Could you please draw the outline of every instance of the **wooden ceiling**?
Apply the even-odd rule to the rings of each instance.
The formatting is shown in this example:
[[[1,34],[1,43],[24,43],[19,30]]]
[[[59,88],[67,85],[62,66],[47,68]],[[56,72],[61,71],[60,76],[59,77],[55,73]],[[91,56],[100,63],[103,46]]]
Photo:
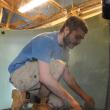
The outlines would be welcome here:
[[[69,5],[64,7],[61,3],[58,2],[58,0],[48,0],[48,2],[36,8],[35,8],[29,12],[24,13],[20,13],[18,10],[19,7],[29,2],[31,0],[1,0],[0,3],[0,28],[7,29],[17,29],[21,30],[26,29],[43,28],[49,27],[50,26],[57,25],[59,23],[63,22],[69,16],[73,15],[78,16],[84,19],[86,19],[101,13],[101,0],[87,0],[84,2],[83,2],[76,4],[72,4],[72,3]]]

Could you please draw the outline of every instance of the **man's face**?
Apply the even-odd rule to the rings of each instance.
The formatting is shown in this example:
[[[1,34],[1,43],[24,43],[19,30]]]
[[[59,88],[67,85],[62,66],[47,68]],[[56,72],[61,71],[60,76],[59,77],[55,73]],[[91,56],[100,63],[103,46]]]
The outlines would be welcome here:
[[[63,37],[64,46],[69,47],[71,49],[78,45],[79,43],[80,45],[81,40],[84,39],[85,33],[80,29],[76,29],[78,30],[74,30],[71,32],[67,31],[69,32],[66,32],[64,38]]]

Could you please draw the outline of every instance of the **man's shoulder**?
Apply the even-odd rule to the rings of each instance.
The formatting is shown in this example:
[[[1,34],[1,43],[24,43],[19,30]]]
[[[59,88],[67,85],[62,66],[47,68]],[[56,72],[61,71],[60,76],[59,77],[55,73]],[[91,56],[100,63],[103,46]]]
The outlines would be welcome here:
[[[39,43],[37,42],[42,43],[54,43],[56,40],[56,36],[57,38],[56,32],[44,32],[46,33],[42,33],[36,36],[32,39],[32,43]]]
[[[57,32],[58,31],[54,31],[52,32],[47,32],[41,33],[35,36],[33,39],[41,38],[45,38],[51,36],[49,37],[54,36],[55,36]]]

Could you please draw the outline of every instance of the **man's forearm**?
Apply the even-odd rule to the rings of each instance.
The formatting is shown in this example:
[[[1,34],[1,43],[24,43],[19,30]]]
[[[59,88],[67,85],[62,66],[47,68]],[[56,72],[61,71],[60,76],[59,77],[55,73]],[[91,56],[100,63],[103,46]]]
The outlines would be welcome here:
[[[76,108],[76,110],[81,110],[81,109],[77,101],[64,89],[61,85],[50,73],[50,67],[48,63],[42,61],[38,61],[39,69],[39,74],[40,72],[39,77],[39,79],[41,83],[42,83],[54,93],[58,96],[64,100],[66,100],[70,103],[73,108]]]
[[[87,96],[88,96],[86,92],[82,89],[76,81],[74,83],[73,81],[73,85],[71,82],[70,87],[71,88],[82,98],[82,99],[86,101],[87,100]]]
[[[52,77],[51,78],[47,78],[49,79],[44,81],[43,79],[42,83],[44,83],[51,91],[64,100],[67,100],[71,105],[71,106],[75,108],[79,106],[79,104],[66,90],[57,82],[57,80]],[[80,108],[81,107],[79,107],[79,108]]]
[[[72,76],[71,75],[67,70],[64,76],[65,81],[66,81],[70,88],[74,90],[86,103],[93,107],[95,106],[95,103],[92,97],[87,94],[79,85],[75,80],[76,79]]]
[[[76,81],[75,79],[70,73],[68,69],[69,68],[65,68],[64,75],[64,79],[67,83],[69,87],[77,93],[82,99],[87,100],[87,96],[88,96],[86,92],[82,89]]]

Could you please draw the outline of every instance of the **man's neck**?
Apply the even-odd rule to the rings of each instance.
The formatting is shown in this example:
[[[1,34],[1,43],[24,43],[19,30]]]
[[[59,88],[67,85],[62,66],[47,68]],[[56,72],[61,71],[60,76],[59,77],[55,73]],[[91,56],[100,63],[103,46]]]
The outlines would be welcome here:
[[[60,32],[58,34],[58,41],[59,45],[64,46],[63,40],[64,34]]]

